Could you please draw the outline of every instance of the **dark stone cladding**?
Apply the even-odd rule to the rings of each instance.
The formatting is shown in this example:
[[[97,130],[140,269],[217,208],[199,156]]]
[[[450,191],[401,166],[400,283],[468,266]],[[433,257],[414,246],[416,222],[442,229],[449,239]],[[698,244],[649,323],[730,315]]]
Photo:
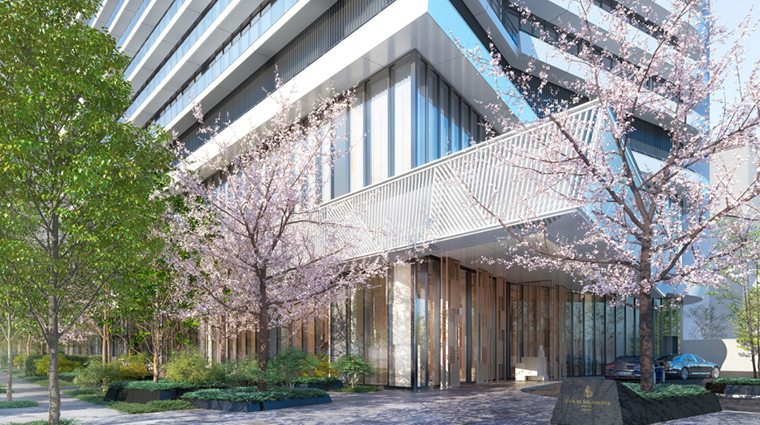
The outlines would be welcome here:
[[[715,394],[711,393],[684,397],[674,397],[657,400],[646,400],[617,381],[590,379],[565,379],[555,406],[550,423],[555,424],[580,425],[629,425],[650,424],[721,411],[720,405]]]

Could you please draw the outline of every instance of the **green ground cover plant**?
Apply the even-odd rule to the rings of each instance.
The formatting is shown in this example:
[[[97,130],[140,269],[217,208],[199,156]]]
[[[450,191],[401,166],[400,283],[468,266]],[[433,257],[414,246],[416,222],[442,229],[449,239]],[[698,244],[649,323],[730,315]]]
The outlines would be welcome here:
[[[369,385],[358,385],[358,384],[353,387],[349,386],[345,386],[339,389],[331,390],[333,392],[358,393],[364,393],[381,391],[380,387]]]
[[[755,378],[743,377],[725,377],[723,378],[719,378],[712,381],[713,384],[734,385],[760,385],[760,379]]]
[[[32,421],[20,423],[16,422],[11,422],[7,425],[48,425],[49,422],[46,420],[35,420],[37,421]],[[77,425],[82,424],[80,420],[72,418],[67,419],[61,418],[58,425]]]
[[[161,412],[168,411],[193,409],[197,407],[185,400],[164,400],[160,401],[151,401],[145,404],[117,402],[107,406],[121,412],[133,414]]]
[[[644,399],[651,400],[657,400],[675,397],[683,397],[710,393],[705,388],[697,385],[684,385],[662,384],[657,384],[652,392],[641,391],[639,383],[623,383],[627,388],[635,392]]]
[[[0,409],[9,409],[22,408],[35,407],[39,405],[36,401],[26,400],[15,400],[10,402],[4,401],[0,401]]]
[[[237,402],[251,402],[276,401],[292,399],[303,399],[323,397],[327,395],[326,391],[319,389],[298,389],[300,388],[289,389],[281,387],[261,392],[257,391],[257,387],[237,387],[239,388],[219,389],[212,389],[200,390],[184,394],[182,399],[219,400]]]

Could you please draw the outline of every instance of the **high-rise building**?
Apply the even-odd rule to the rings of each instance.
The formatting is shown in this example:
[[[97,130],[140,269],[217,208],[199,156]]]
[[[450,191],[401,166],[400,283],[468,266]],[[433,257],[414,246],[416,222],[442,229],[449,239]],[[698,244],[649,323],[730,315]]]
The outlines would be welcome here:
[[[378,371],[367,383],[410,388],[453,387],[462,382],[484,382],[514,378],[518,368],[545,361],[547,376],[599,375],[614,357],[638,352],[638,312],[628,307],[610,307],[602,296],[582,295],[573,280],[558,271],[515,271],[480,263],[482,256],[499,256],[499,238],[505,235],[498,225],[481,218],[475,210],[461,209],[454,189],[443,182],[450,167],[470,155],[470,146],[489,138],[481,124],[492,119],[486,104],[500,101],[490,80],[459,51],[455,39],[468,47],[494,45],[509,65],[521,69],[534,54],[554,47],[536,36],[538,25],[550,35],[575,16],[562,0],[529,0],[533,23],[526,26],[508,0],[106,0],[90,25],[107,28],[132,61],[124,73],[135,91],[127,117],[139,126],[155,122],[176,132],[194,156],[207,152],[192,112],[192,98],[203,106],[208,119],[222,118],[221,136],[247,133],[271,118],[275,112],[265,96],[275,88],[275,69],[293,94],[293,101],[308,101],[332,84],[338,91],[356,87],[357,99],[345,120],[350,152],[335,163],[330,186],[323,191],[326,206],[385,187],[373,213],[392,218],[399,230],[389,249],[433,240],[426,256],[415,262],[391,267],[389,275],[332,309],[328,319],[315,319],[270,332],[272,353],[290,344],[314,353],[327,351],[333,359],[347,352],[363,354]],[[683,324],[680,308],[655,313],[655,355],[677,352]],[[666,132],[642,119],[632,137],[635,154],[662,159],[670,149]],[[567,209],[545,204],[542,214],[558,232],[574,225]],[[255,352],[250,331],[223,345],[228,359]],[[208,355],[219,359],[219,347],[208,333],[199,338]],[[536,115],[531,105],[505,104],[515,114]],[[602,14],[619,4],[613,0],[598,0],[595,6]],[[477,178],[508,185],[507,176],[484,174]],[[551,95],[570,97],[574,93],[556,85]],[[497,126],[494,131],[502,141],[515,136]],[[503,196],[515,196],[520,186],[506,186]],[[699,301],[699,293],[686,296],[685,303]],[[657,293],[653,302],[659,306],[665,293]]]

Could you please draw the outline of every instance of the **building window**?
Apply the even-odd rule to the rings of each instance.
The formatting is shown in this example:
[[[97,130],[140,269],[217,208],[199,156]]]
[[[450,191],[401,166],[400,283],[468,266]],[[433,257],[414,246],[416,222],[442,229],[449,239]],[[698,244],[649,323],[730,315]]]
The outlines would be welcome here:
[[[346,142],[335,148],[339,150],[348,150],[347,154],[337,160],[333,169],[332,198],[337,197],[400,174],[485,140],[484,119],[466,102],[428,65],[417,54],[413,53],[382,71],[368,81],[358,86],[355,102],[349,110],[345,129],[342,123],[338,133],[348,135]]]

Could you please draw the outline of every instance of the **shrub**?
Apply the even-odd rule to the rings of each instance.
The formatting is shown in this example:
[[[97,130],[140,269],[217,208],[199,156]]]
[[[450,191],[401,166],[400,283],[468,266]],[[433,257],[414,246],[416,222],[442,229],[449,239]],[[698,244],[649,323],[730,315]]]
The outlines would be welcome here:
[[[162,380],[158,382],[146,381],[123,381],[115,382],[109,386],[112,388],[115,387],[131,389],[146,390],[156,391],[161,390],[175,390],[179,389],[188,390],[190,389],[195,390],[204,388],[217,388],[225,386],[219,382],[189,383],[187,382],[173,382],[166,380]]]
[[[81,363],[68,360],[62,353],[58,353],[58,372],[73,372],[77,368],[83,367]],[[37,375],[47,375],[49,371],[49,355],[46,355],[41,358],[35,361],[35,364]]]
[[[725,378],[719,378],[712,381],[713,384],[734,385],[760,385],[760,379],[755,378],[743,377],[727,377],[729,378],[723,377]]]
[[[250,355],[245,358],[233,364],[229,377],[231,379],[243,386],[253,385],[257,384],[259,380],[258,359],[256,355]]]
[[[152,375],[148,368],[146,359],[144,356],[137,354],[132,354],[123,356],[118,357],[119,371],[122,380],[133,380],[144,379]]]
[[[5,351],[4,351],[0,353],[0,368],[5,368],[8,362],[8,353]]]
[[[267,363],[265,374],[265,382],[272,384],[285,383],[291,390],[294,386],[294,380],[315,369],[317,362],[315,358],[301,350],[293,347],[289,347]]]
[[[77,376],[74,379],[74,384],[82,386],[99,386],[104,387],[121,379],[120,369],[118,363],[110,363],[103,365],[101,361],[96,361],[93,359],[88,362],[86,367],[76,369]]]
[[[199,351],[195,350],[187,350],[175,353],[171,360],[167,365],[167,378],[173,382],[183,382],[196,383],[205,382],[210,380],[209,366],[207,361]]]
[[[25,376],[39,376],[36,367],[35,362],[44,357],[41,355],[30,355],[25,357],[24,364]]]
[[[85,355],[65,355],[66,358],[71,361],[77,362],[85,366],[88,362],[93,356]],[[94,356],[96,357],[100,360],[103,357],[99,356]]]
[[[19,370],[21,370],[23,365],[24,365],[26,356],[24,355],[19,355],[15,357],[13,361],[13,365],[18,367]]]
[[[354,354],[347,354],[342,357],[336,362],[335,369],[342,373],[344,373],[352,388],[354,388],[355,384],[358,380],[360,375],[367,377],[373,376],[374,372],[372,365],[361,357],[360,355]]]
[[[328,353],[324,352],[316,356],[315,355],[316,365],[313,376],[318,377],[326,377],[337,376],[339,372],[335,369],[333,365],[330,361]]]

